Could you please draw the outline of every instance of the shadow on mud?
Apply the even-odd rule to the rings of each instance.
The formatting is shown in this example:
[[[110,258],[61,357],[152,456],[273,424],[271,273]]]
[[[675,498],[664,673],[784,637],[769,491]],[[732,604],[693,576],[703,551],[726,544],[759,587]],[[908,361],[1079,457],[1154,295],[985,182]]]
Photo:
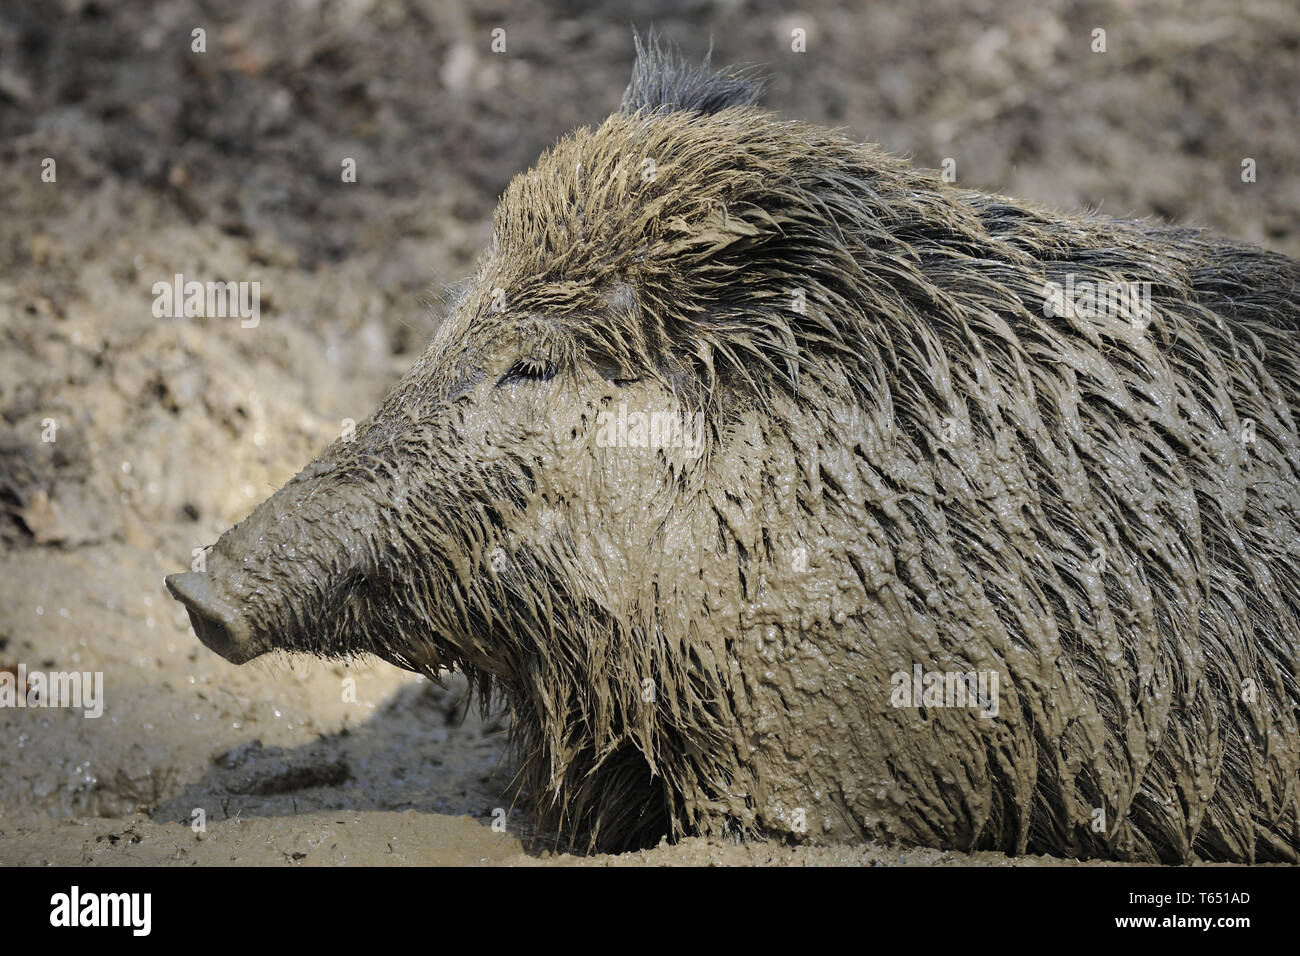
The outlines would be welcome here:
[[[454,675],[443,688],[431,683],[412,684],[399,691],[364,723],[295,748],[264,747],[260,740],[251,740],[215,757],[202,779],[189,783],[183,792],[154,806],[149,813],[155,821],[193,823],[200,809],[208,821],[247,817],[289,816],[320,810],[415,811],[451,815],[465,815],[488,822],[505,810],[512,833],[523,829],[523,813],[513,808],[512,767],[507,747],[508,716],[502,712],[480,715],[476,701],[469,701],[465,680]]]

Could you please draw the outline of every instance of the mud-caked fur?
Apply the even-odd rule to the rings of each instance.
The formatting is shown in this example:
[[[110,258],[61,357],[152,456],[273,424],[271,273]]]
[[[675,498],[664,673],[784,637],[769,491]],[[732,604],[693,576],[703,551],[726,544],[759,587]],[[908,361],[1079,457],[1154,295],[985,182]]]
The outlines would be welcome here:
[[[881,151],[755,108],[753,78],[689,68],[653,41],[642,49],[622,109],[599,126],[571,133],[507,188],[475,280],[426,353],[373,416],[219,543],[210,566],[269,646],[339,656],[368,651],[422,672],[454,665],[511,706],[522,793],[542,829],[588,847],[621,848],[688,834],[776,834],[800,841],[884,840],[944,847],[1152,861],[1300,859],[1297,666],[1300,659],[1300,311],[1296,262],[1204,231],[1065,214],[950,185]],[[601,412],[656,407],[704,424],[702,449],[597,443]],[[946,706],[897,696],[921,672],[997,674],[997,707]],[[1051,308],[1051,288],[1150,283],[1144,315]]]

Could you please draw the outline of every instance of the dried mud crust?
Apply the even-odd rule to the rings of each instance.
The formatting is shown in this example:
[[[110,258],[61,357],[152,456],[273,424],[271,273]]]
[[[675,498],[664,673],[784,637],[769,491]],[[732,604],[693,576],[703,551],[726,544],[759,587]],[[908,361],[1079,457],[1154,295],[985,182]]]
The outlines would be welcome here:
[[[502,720],[465,709],[458,696],[376,662],[337,665],[279,660],[236,670],[201,647],[160,581],[299,469],[351,419],[361,420],[412,361],[437,324],[445,285],[467,273],[488,237],[495,196],[560,133],[615,109],[632,61],[628,22],[653,23],[696,57],[714,40],[714,61],[758,63],[772,76],[766,103],[788,115],[839,126],[935,168],[952,156],[961,182],[1067,208],[1098,206],[1112,215],[1162,215],[1300,256],[1300,188],[1294,144],[1300,32],[1289,3],[1100,5],[972,3],[959,13],[937,3],[841,10],[813,3],[801,17],[774,3],[644,5],[633,13],[560,2],[543,11],[501,3],[196,4],[19,0],[0,10],[0,461],[0,665],[104,671],[107,711],[96,721],[63,711],[0,710],[0,863],[461,862],[1006,864],[1005,856],[880,848],[812,849],[690,841],[614,858],[552,856],[503,795],[511,778]],[[150,287],[175,275],[262,282],[262,322],[155,319]],[[789,53],[790,29],[807,29],[808,54]],[[209,53],[190,53],[190,30],[205,26]],[[1094,27],[1108,29],[1108,53],[1088,50]],[[489,52],[494,26],[507,29],[507,54]],[[358,183],[340,183],[343,158],[357,159]],[[1241,182],[1242,159],[1256,160],[1257,183]],[[41,182],[44,159],[56,159],[57,182]]]

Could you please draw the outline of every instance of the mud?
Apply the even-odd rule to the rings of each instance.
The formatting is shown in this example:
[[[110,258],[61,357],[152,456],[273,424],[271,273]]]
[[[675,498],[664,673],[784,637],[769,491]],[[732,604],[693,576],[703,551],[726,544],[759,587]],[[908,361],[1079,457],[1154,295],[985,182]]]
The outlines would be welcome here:
[[[111,709],[98,723],[62,712],[0,712],[0,858],[7,862],[245,861],[299,863],[328,859],[384,863],[386,829],[409,860],[528,862],[520,818],[498,835],[488,826],[504,789],[504,734],[467,718],[430,731],[426,685],[389,667],[278,662],[237,670],[199,648],[160,588],[160,577],[242,515],[386,392],[432,332],[441,309],[428,286],[463,274],[487,236],[486,215],[507,178],[571,123],[596,121],[616,105],[630,59],[625,18],[561,9],[541,21],[501,12],[518,33],[556,38],[504,63],[489,59],[476,42],[494,13],[415,5],[359,22],[345,14],[222,12],[224,52],[196,68],[165,49],[197,15],[187,4],[162,4],[146,17],[128,5],[75,14],[28,54],[15,53],[43,4],[6,6],[0,61],[4,178],[21,185],[0,197],[3,448],[4,554],[0,556],[0,664],[104,669]],[[1189,219],[1293,255],[1299,254],[1293,150],[1296,30],[1285,4],[1229,13],[1210,3],[1099,8],[1096,15],[1130,38],[1110,61],[1077,56],[1084,16],[1030,4],[960,15],[934,10],[812,11],[826,55],[790,63],[766,52],[787,29],[786,13],[738,9],[714,19],[715,62],[777,60],[770,105],[915,154],[927,166],[955,152],[962,181],[1064,206],[1104,203],[1107,210]],[[149,285],[174,274],[260,280],[274,291],[255,339],[222,322],[160,322],[149,315]],[[691,840],[620,858],[616,862],[997,862],[999,855],[745,846]],[[294,157],[317,157],[342,134],[369,148],[372,164],[352,194],[297,175]],[[655,20],[697,56],[707,30],[671,10]],[[1243,141],[1272,174],[1251,189],[1238,181]],[[286,88],[295,111],[269,114],[260,136],[247,136],[253,116]],[[236,779],[212,761],[257,739],[263,758],[247,753]],[[59,156],[59,187],[47,188],[31,171],[51,152]],[[185,803],[207,808],[212,841],[191,833]],[[33,439],[47,416],[63,423],[54,449]],[[357,679],[357,704],[341,699],[347,676]]]

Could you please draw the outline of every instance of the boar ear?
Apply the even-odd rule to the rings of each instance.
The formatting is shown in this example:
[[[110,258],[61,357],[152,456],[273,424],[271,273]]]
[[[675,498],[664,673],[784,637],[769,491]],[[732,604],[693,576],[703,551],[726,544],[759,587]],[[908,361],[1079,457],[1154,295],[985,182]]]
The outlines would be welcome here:
[[[675,47],[661,41],[652,28],[644,44],[634,29],[636,60],[631,80],[622,98],[620,113],[631,115],[639,110],[692,111],[711,114],[730,107],[754,105],[762,93],[763,81],[751,71],[730,69],[714,72],[710,66],[711,51],[699,66],[690,66]]]

